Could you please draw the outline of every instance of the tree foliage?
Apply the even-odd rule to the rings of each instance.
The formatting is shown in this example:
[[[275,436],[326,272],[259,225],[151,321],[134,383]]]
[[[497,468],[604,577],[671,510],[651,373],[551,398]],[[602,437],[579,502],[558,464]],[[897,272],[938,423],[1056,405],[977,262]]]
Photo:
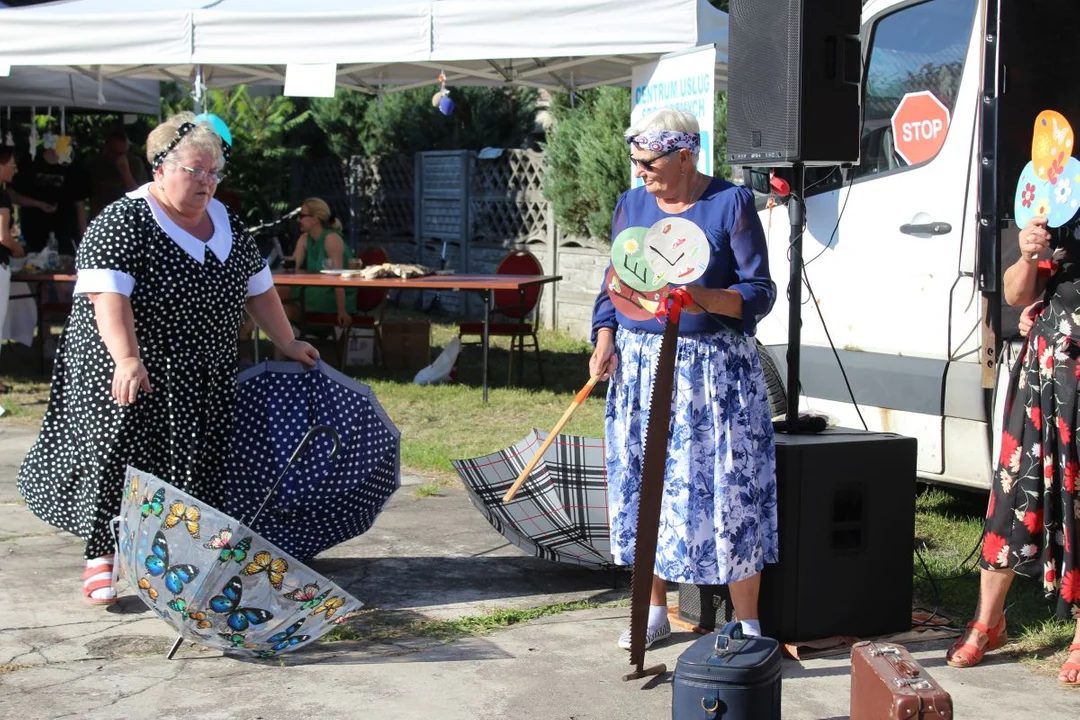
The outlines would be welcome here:
[[[225,121],[233,137],[233,152],[226,171],[228,176],[219,190],[219,196],[237,195],[246,220],[255,222],[269,218],[287,207],[289,170],[292,159],[304,157],[307,146],[296,141],[293,135],[308,119],[309,111],[300,109],[290,97],[253,96],[246,86],[241,85],[225,90],[208,90],[204,102],[204,111],[216,114]],[[193,102],[189,95],[173,92],[163,103],[166,116],[193,108]]]
[[[559,227],[564,233],[602,238],[609,237],[612,214],[618,197],[628,186],[630,173],[626,147],[622,134],[630,120],[630,95],[628,87],[602,87],[577,93],[573,108],[565,96],[555,96],[551,107],[557,121],[548,134],[544,150],[546,170],[544,184],[545,196],[552,202]]]
[[[357,91],[339,89],[334,98],[312,100],[311,106],[312,118],[326,136],[330,150],[342,159],[355,155],[373,156],[399,153],[408,154],[432,150],[478,150],[484,147],[521,147],[534,125],[537,91],[527,88],[460,87],[450,89],[455,108],[450,116],[443,115],[431,100],[438,87],[432,86],[387,94],[377,97]]]

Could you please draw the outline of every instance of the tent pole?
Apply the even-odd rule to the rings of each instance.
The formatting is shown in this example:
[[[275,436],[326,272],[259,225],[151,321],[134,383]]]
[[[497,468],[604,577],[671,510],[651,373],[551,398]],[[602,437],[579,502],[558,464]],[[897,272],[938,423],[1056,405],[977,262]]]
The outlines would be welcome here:
[[[197,115],[203,112],[204,91],[202,66],[200,64],[195,66],[195,75],[194,86],[192,96],[194,103],[194,111]]]

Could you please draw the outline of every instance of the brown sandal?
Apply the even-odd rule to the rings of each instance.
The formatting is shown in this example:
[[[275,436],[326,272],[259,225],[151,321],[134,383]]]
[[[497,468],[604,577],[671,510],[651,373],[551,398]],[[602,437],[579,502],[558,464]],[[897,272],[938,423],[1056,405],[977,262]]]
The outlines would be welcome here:
[[[113,587],[113,563],[105,563],[85,568],[82,575],[83,583],[83,597],[86,602],[93,605],[110,605],[117,602],[117,597],[105,598],[93,598],[93,593],[99,590]]]
[[[954,643],[947,653],[946,658],[947,664],[953,667],[962,668],[973,667],[981,662],[985,653],[999,648],[1007,642],[1007,632],[1005,616],[1003,613],[995,628],[991,628],[981,623],[973,621],[968,623],[966,627],[976,633],[987,637],[987,644],[981,648],[977,643],[977,636],[973,638],[976,642],[964,642],[963,636]]]
[[[1062,685],[1068,687],[1080,687],[1080,662],[1075,662],[1067,659],[1061,668],[1060,672],[1065,673],[1071,671],[1077,671],[1077,679],[1073,681],[1069,681],[1058,678],[1058,682]],[[1074,643],[1069,646],[1068,651],[1071,654],[1076,652],[1080,652],[1080,643]]]

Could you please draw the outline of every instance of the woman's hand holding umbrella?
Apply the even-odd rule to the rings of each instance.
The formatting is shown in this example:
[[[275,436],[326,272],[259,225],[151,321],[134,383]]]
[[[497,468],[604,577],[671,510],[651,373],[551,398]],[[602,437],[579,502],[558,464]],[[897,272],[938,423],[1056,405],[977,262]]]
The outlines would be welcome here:
[[[618,367],[618,357],[615,353],[614,340],[614,330],[610,328],[600,328],[597,332],[597,340],[595,348],[589,362],[589,371],[591,376],[604,380],[608,380]]]
[[[294,339],[291,343],[281,350],[288,358],[299,362],[309,368],[314,367],[320,358],[318,350],[310,344],[304,341]]]

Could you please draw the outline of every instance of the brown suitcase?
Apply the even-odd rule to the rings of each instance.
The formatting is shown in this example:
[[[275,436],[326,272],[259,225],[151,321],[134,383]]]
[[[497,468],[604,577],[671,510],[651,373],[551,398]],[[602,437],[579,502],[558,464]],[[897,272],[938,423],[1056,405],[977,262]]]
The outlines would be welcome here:
[[[851,655],[850,720],[951,720],[953,716],[952,700],[949,694],[921,668],[919,664],[904,647],[896,644],[862,641],[853,645]]]

